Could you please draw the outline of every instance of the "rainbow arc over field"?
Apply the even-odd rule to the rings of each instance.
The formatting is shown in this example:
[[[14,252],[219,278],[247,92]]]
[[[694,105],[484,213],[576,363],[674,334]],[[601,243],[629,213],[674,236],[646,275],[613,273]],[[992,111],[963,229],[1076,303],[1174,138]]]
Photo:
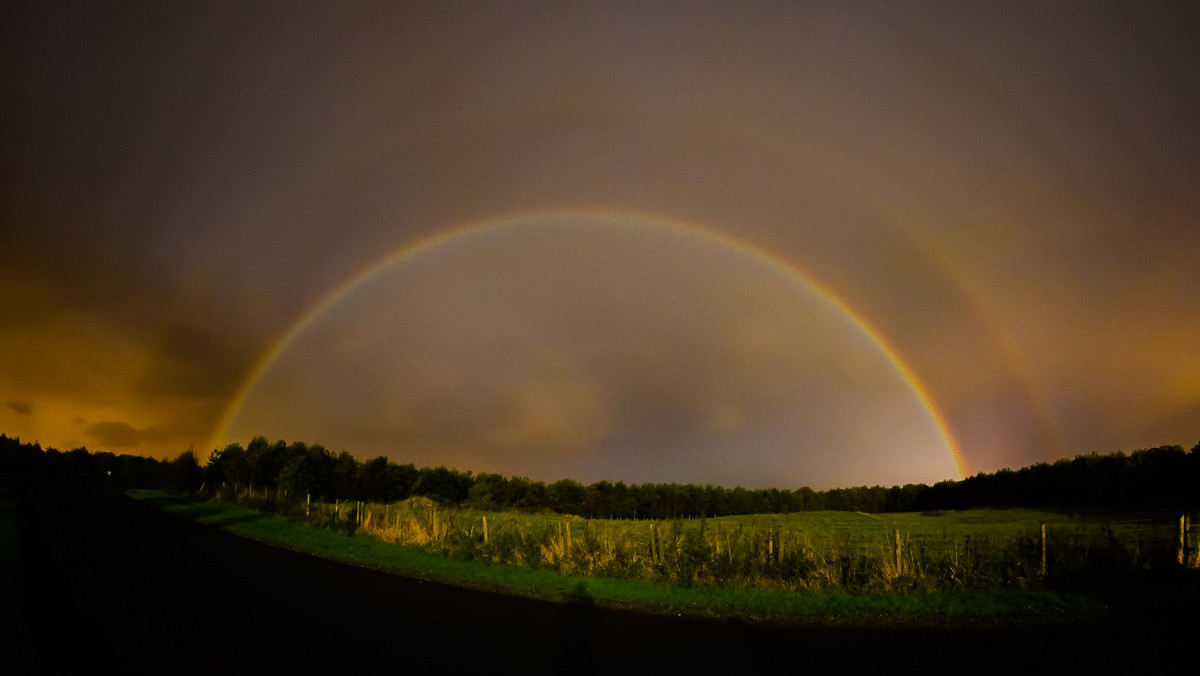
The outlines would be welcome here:
[[[901,357],[868,322],[830,290],[795,265],[765,250],[726,234],[660,215],[613,210],[576,209],[529,211],[474,221],[433,234],[404,246],[368,266],[329,292],[308,310],[267,350],[242,383],[219,422],[211,440],[211,448],[220,448],[231,441],[227,437],[229,430],[256,384],[309,326],[361,286],[399,264],[432,249],[449,244],[477,233],[538,221],[565,220],[574,218],[605,219],[676,231],[740,253],[811,291],[854,326],[889,362],[920,402],[943,439],[961,478],[967,475],[966,463],[946,421],[925,387]]]

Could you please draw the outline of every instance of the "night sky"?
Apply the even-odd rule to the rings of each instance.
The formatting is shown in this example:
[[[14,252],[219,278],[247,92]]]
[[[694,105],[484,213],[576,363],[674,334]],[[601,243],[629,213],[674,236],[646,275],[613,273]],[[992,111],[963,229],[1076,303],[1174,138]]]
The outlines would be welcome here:
[[[513,2],[8,2],[0,6],[3,93],[0,192],[0,432],[45,445],[173,457],[192,446],[198,455],[257,434],[424,465],[552,479],[688,482],[783,488],[926,482],[1098,452],[1200,442],[1200,3]]]

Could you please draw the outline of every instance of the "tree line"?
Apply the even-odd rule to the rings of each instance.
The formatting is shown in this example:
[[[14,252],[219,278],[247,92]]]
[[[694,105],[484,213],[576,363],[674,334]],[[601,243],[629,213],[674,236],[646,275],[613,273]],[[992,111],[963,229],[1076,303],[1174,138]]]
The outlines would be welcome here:
[[[818,491],[805,487],[794,489],[752,489],[690,484],[628,484],[604,480],[587,485],[567,478],[549,483],[523,478],[397,463],[382,456],[363,462],[346,452],[335,453],[321,445],[253,438],[246,447],[235,443],[213,452],[203,466],[191,449],[171,460],[89,451],[83,447],[64,452],[0,435],[0,469],[9,472],[46,472],[120,485],[188,491],[221,486],[271,491],[328,502],[351,500],[388,503],[422,495],[443,504],[488,510],[549,511],[595,518],[652,519],[831,510],[877,513],[977,507],[1075,507],[1123,505],[1154,505],[1187,509],[1200,504],[1200,443],[1187,452],[1178,445],[1101,455],[1095,453],[1014,470],[1006,469],[933,485],[863,486]]]

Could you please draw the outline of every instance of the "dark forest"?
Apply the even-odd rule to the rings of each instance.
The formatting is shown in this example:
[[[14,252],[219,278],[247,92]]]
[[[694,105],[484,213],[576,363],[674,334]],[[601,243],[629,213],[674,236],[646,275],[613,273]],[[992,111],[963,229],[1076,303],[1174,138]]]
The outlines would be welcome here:
[[[318,444],[253,439],[248,445],[233,444],[213,452],[203,466],[191,449],[170,460],[92,451],[82,447],[64,452],[0,434],[0,471],[18,474],[51,474],[89,482],[105,482],[127,487],[160,488],[183,492],[221,486],[276,491],[323,501],[350,500],[393,502],[420,495],[447,505],[493,510],[545,511],[596,518],[653,519],[832,510],[874,513],[959,509],[974,507],[1108,508],[1133,506],[1186,508],[1200,502],[1200,442],[1188,451],[1178,444],[1109,454],[1094,453],[1013,470],[1008,469],[930,485],[850,487],[819,491],[805,487],[758,489],[687,484],[631,484],[602,480],[588,485],[566,478],[549,484],[524,478],[395,463],[382,456],[362,463],[348,452],[335,453]]]

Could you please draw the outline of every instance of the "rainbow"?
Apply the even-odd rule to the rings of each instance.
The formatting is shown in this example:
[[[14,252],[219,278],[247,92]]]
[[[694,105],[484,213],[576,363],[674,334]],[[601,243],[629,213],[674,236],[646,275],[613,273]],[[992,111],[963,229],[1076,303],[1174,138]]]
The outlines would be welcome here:
[[[809,289],[852,324],[890,363],[920,402],[946,444],[961,478],[967,475],[966,463],[946,421],[927,390],[911,369],[888,343],[868,322],[825,286],[791,263],[767,251],[728,235],[659,215],[615,210],[547,210],[520,212],[499,217],[479,220],[428,236],[404,246],[365,268],[329,292],[299,318],[266,352],[250,372],[230,402],[219,422],[211,439],[212,448],[219,448],[227,442],[228,431],[255,385],[288,348],[311,324],[358,288],[397,264],[434,248],[466,238],[481,231],[507,227],[541,219],[602,218],[637,222],[681,232],[742,253]]]

